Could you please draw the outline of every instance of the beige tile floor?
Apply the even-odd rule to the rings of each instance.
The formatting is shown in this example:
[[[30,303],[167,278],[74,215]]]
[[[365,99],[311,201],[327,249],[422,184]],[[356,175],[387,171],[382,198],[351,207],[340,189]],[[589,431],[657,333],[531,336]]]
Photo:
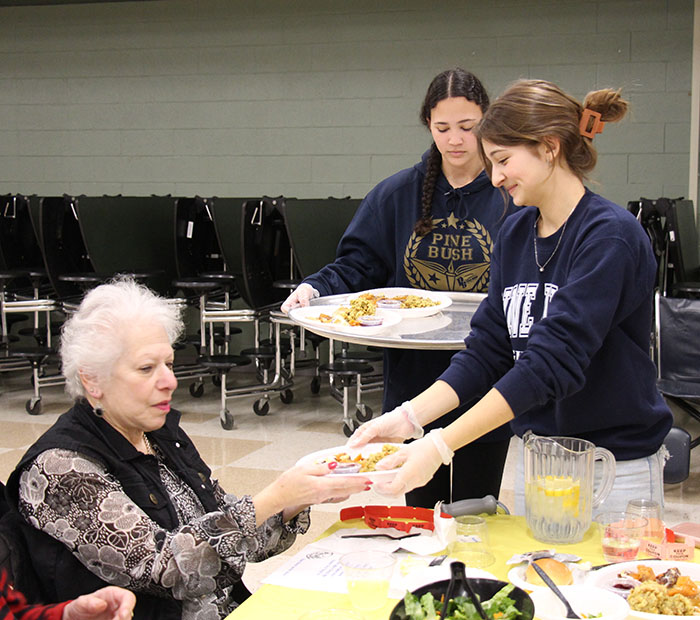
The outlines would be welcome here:
[[[225,489],[236,494],[255,493],[308,452],[344,444],[346,439],[341,430],[342,410],[340,404],[329,395],[327,385],[323,385],[320,395],[310,393],[308,369],[297,373],[293,403],[283,404],[276,395],[272,395],[269,415],[255,416],[252,407],[255,397],[243,397],[229,401],[229,408],[234,413],[235,428],[224,432],[219,423],[219,392],[211,383],[207,383],[204,396],[198,399],[191,397],[188,389],[189,381],[183,381],[174,398],[173,405],[183,412],[183,425]],[[28,372],[16,371],[9,373],[0,373],[0,476],[5,480],[26,448],[68,408],[70,402],[60,386],[42,389],[42,414],[30,417],[23,406],[32,393]],[[383,498],[372,491],[355,496],[343,504],[318,505],[312,509],[312,527],[308,534],[299,538],[293,547],[284,554],[261,563],[249,565],[244,579],[251,590],[257,588],[261,580],[301,547],[314,539],[337,519],[338,511],[342,506],[360,503],[401,504],[404,498]],[[669,524],[700,519],[700,447],[692,456],[690,477],[685,483],[666,486],[666,519]],[[510,506],[512,498],[513,460],[509,457],[499,500]],[[377,413],[380,408],[380,394],[375,392],[367,395],[366,401]],[[688,427],[694,437],[700,434],[700,425],[691,420]],[[234,377],[236,383],[244,383],[252,379],[240,373]]]

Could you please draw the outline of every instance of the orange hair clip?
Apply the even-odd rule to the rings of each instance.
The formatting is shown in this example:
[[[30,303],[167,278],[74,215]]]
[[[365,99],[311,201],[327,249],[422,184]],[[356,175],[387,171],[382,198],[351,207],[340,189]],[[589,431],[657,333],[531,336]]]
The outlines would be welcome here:
[[[586,107],[583,111],[579,127],[581,135],[593,139],[596,133],[602,133],[605,123],[601,121],[601,114]]]

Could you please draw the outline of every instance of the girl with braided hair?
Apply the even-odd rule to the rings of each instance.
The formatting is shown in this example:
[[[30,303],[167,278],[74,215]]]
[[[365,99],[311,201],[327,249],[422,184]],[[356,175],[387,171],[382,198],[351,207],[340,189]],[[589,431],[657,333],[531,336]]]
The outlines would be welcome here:
[[[476,130],[479,150],[494,187],[504,188],[521,209],[504,223],[494,248],[489,293],[473,316],[465,349],[455,354],[450,365],[433,385],[407,403],[399,413],[389,413],[360,427],[348,443],[356,447],[373,440],[416,437],[421,426],[434,421],[477,394],[485,394],[460,417],[377,463],[378,470],[404,464],[385,492],[400,493],[425,483],[439,466],[450,461],[452,452],[508,421],[518,439],[530,431],[541,436],[566,436],[584,439],[611,451],[617,462],[613,488],[599,510],[625,510],[629,498],[648,498],[663,504],[664,440],[672,424],[672,414],[656,386],[656,368],[649,355],[653,289],[658,266],[647,235],[635,217],[628,211],[588,189],[584,184],[597,159],[592,140],[605,124],[623,118],[628,105],[617,90],[606,89],[589,92],[582,104],[552,83],[540,80],[521,80],[509,88],[490,106]],[[515,467],[515,512],[525,513],[523,458]]]
[[[292,293],[282,306],[283,311],[308,304],[312,296],[337,294],[383,287],[407,287],[431,290],[486,293],[488,286],[492,243],[505,218],[514,208],[489,181],[478,153],[474,130],[489,105],[488,94],[477,77],[463,69],[455,68],[441,73],[432,80],[419,113],[421,122],[430,132],[434,141],[419,163],[382,181],[366,196],[340,242],[335,261],[309,277]],[[450,468],[443,467],[428,485],[407,495],[407,504],[432,508],[438,500],[451,501],[488,495],[498,496],[511,433],[507,425],[455,455],[455,471],[479,471],[479,476],[455,476],[450,481]],[[454,352],[401,349],[385,349],[383,411],[392,411],[430,385],[448,366]],[[463,407],[448,414],[457,419]]]

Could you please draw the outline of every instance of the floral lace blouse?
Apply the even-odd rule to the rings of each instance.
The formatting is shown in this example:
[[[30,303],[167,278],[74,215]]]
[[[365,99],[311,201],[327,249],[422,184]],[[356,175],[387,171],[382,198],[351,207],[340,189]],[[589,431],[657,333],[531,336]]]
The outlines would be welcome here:
[[[213,480],[218,511],[206,513],[195,493],[167,467],[156,448],[161,478],[182,524],[173,531],[164,530],[131,501],[115,478],[99,463],[76,452],[63,449],[51,449],[40,454],[21,474],[19,510],[29,523],[65,544],[84,565],[104,580],[112,584],[165,597],[171,596],[183,603],[183,620],[219,620],[238,606],[230,594],[231,585],[240,580],[247,561],[260,561],[285,550],[294,542],[297,533],[304,533],[309,528],[309,511],[304,511],[285,524],[278,513],[256,528],[254,507],[251,496],[236,497],[228,494]]]

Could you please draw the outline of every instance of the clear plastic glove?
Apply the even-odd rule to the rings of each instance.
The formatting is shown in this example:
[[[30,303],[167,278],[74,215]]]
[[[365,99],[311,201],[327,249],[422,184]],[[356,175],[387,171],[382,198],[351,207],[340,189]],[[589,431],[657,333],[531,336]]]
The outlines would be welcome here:
[[[311,299],[316,298],[320,296],[319,292],[310,285],[306,283],[302,283],[291,293],[281,306],[281,311],[286,313],[295,308],[308,306]]]
[[[384,414],[361,425],[347,441],[347,447],[355,449],[360,448],[371,442],[386,442],[397,443],[413,438],[419,438],[423,436],[423,430],[417,420],[412,406],[408,400],[393,410]]]
[[[434,429],[426,436],[408,444],[395,453],[388,456],[379,461],[376,466],[376,470],[385,470],[399,468],[398,472],[392,481],[383,483],[378,481],[375,485],[375,490],[383,494],[395,496],[404,494],[414,489],[425,485],[430,480],[441,465],[450,463],[454,453],[445,443],[441,436],[442,429]]]
[[[298,465],[282,473],[273,484],[275,492],[282,506],[303,505],[309,505],[335,501],[369,489],[373,485],[371,481],[363,476],[337,476],[332,474],[332,467],[335,463],[327,464]]]
[[[83,595],[72,601],[63,609],[62,620],[130,620],[137,599],[131,591],[115,586],[107,586],[89,594]]]

